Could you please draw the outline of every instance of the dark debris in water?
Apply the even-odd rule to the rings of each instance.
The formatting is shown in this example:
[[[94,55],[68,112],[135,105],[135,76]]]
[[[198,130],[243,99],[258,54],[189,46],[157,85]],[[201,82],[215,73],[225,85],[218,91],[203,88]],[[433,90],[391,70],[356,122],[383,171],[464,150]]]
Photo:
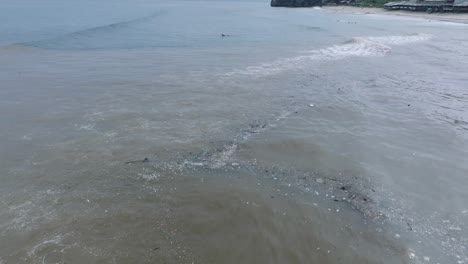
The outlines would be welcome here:
[[[128,164],[139,163],[142,162],[140,163],[145,163],[151,161],[147,158],[142,159],[144,160],[139,160],[129,161],[124,164]]]
[[[413,229],[410,223],[408,222],[407,221],[408,229],[409,231],[413,231]]]
[[[274,121],[254,121],[248,124],[246,128],[240,130],[238,134],[229,141],[215,143],[211,149],[200,150],[197,155],[196,151],[187,153],[190,155],[182,157],[175,167],[185,171],[194,170],[206,170],[215,173],[228,173],[233,170],[244,170],[251,174],[268,179],[272,179],[279,184],[288,184],[290,188],[292,184],[306,192],[315,193],[319,193],[326,199],[337,202],[341,202],[349,204],[352,208],[358,211],[368,218],[375,219],[380,219],[385,216],[378,210],[377,210],[371,195],[375,190],[369,187],[366,181],[355,175],[342,175],[326,174],[315,171],[300,170],[293,168],[288,168],[273,166],[262,166],[256,163],[241,162],[235,158],[235,154],[241,146],[249,140],[250,136],[258,134],[266,130],[280,119],[275,118]],[[148,158],[132,161],[125,163],[128,164],[142,162],[149,162]],[[288,113],[293,113],[298,109],[294,109]],[[167,167],[171,169],[175,169],[171,166]],[[271,199],[276,198],[272,194]]]
[[[328,197],[331,201],[338,202],[342,202],[347,204],[353,209],[359,212],[368,219],[379,220],[386,218],[382,212],[376,209],[375,202],[371,197],[371,193],[376,193],[375,189],[368,187],[366,183],[357,176],[343,175],[329,176],[319,172],[311,171],[297,170],[293,168],[282,168],[274,166],[260,169],[263,175],[264,174],[266,178],[273,179],[279,183],[290,183],[293,178],[295,181],[295,186],[299,187],[307,192],[320,194],[321,197]],[[258,170],[258,164],[252,164],[252,171]]]

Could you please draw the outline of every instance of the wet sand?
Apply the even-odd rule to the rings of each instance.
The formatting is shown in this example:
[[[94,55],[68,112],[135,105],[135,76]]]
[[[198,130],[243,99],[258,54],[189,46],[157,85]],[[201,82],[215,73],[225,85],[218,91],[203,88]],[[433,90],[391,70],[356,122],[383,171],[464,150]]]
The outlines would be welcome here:
[[[436,13],[416,12],[400,10],[389,11],[382,8],[363,7],[347,6],[323,6],[322,8],[327,10],[334,11],[343,11],[359,13],[370,14],[379,14],[401,16],[420,18],[429,20],[428,22],[432,21],[432,20],[449,22],[460,23],[468,24],[468,13]]]

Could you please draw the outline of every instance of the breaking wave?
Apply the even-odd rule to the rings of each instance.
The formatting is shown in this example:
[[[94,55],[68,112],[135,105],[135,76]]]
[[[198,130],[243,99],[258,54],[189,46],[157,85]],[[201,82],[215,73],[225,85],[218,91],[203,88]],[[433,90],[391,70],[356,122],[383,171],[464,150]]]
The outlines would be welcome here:
[[[315,61],[338,60],[350,57],[384,56],[392,50],[391,46],[395,46],[408,44],[428,40],[432,37],[426,34],[414,34],[416,35],[402,36],[366,37],[357,37],[343,44],[333,46],[326,48],[316,50],[306,51],[307,54],[290,58],[281,59],[268,63],[263,63],[259,65],[247,67],[246,69],[234,71],[226,74],[227,76],[238,75],[255,75],[262,76],[276,74],[285,71],[302,67],[311,61]]]

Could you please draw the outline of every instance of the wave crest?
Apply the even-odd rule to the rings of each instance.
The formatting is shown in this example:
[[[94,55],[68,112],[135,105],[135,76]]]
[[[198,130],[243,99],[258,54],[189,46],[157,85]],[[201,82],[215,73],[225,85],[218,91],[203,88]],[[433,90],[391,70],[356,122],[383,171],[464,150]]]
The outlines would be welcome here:
[[[274,74],[293,69],[301,68],[311,61],[316,61],[337,60],[352,57],[379,56],[384,56],[392,50],[391,46],[403,45],[428,40],[432,37],[426,34],[414,34],[416,35],[400,36],[368,37],[357,37],[343,44],[331,46],[331,47],[315,50],[307,51],[308,55],[303,55],[290,58],[280,59],[269,63],[265,63],[255,66],[250,66],[242,70],[237,70],[226,74],[227,76],[238,75],[256,75],[261,76]]]
[[[17,43],[15,45],[22,46],[26,46],[40,48],[46,48],[57,49],[73,47],[75,48],[80,46],[83,39],[94,37],[99,37],[103,34],[111,32],[140,23],[153,19],[161,14],[161,12],[154,12],[153,14],[136,18],[131,20],[126,20],[104,25],[95,27],[88,28],[47,39],[37,40],[27,42]]]

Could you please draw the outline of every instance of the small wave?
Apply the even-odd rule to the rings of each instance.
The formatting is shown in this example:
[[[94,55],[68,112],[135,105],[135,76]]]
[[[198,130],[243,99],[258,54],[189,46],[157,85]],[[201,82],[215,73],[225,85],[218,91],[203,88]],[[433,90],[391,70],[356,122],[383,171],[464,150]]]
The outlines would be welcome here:
[[[153,14],[141,17],[135,19],[122,21],[114,23],[96,27],[89,28],[62,35],[57,37],[20,43],[16,43],[17,46],[26,46],[40,48],[55,48],[59,47],[68,42],[73,43],[78,42],[80,38],[90,37],[101,34],[105,32],[109,32],[117,30],[126,27],[132,26],[132,25],[150,20],[159,15],[159,13],[153,13]]]
[[[37,251],[40,250],[48,245],[60,245],[64,239],[64,236],[62,235],[56,235],[56,236],[48,240],[45,240],[34,246],[28,253],[29,256],[33,256],[36,255]]]
[[[238,70],[225,74],[226,76],[241,75],[254,75],[261,76],[270,75],[293,69],[301,68],[311,61],[315,61],[338,60],[350,57],[381,56],[384,56],[392,50],[390,46],[403,45],[428,40],[432,37],[426,34],[415,34],[417,35],[401,36],[369,37],[357,37],[343,44],[317,50],[306,51],[309,54],[284,59],[280,59],[270,63],[263,63],[259,65],[247,67],[246,69]]]
[[[250,138],[260,134],[278,125],[282,121],[297,111],[301,107],[297,106],[295,100],[288,108],[272,116],[272,119],[260,123],[256,122],[249,124],[247,128],[243,129],[230,141],[224,144],[219,148],[206,152],[201,153],[195,157],[189,157],[192,159],[187,159],[183,161],[182,166],[186,166],[191,168],[196,167],[206,167],[212,169],[220,169],[228,165],[236,167],[240,165],[234,157],[239,150],[239,146],[248,141]]]
[[[364,38],[369,41],[377,43],[379,43],[387,45],[401,45],[410,44],[415,42],[426,41],[432,38],[432,36],[427,34],[413,34],[415,35],[401,36],[394,36],[374,37],[370,37]]]

